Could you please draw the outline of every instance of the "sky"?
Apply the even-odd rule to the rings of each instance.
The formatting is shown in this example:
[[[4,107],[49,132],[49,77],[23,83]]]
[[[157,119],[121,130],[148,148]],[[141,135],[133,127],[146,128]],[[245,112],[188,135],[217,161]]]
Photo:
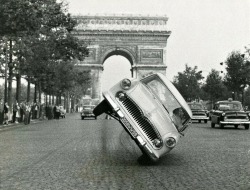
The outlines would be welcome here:
[[[111,14],[124,14],[159,15],[165,15],[169,18],[167,28],[172,32],[167,43],[167,68],[166,73],[169,79],[173,79],[179,72],[183,72],[185,68],[185,63],[192,67],[197,66],[199,70],[202,70],[205,77],[211,69],[224,70],[220,63],[225,61],[230,52],[237,51],[244,53],[244,46],[250,47],[250,0],[153,0],[102,0],[68,0],[69,12],[76,15],[79,14],[102,14],[106,13]]]
[[[165,15],[169,18],[167,28],[172,32],[167,43],[167,57],[166,61],[167,68],[166,72],[167,76],[171,81],[179,72],[183,72],[187,63],[190,67],[198,66],[198,69],[203,71],[205,77],[211,69],[224,70],[224,67],[219,64],[225,61],[230,52],[239,50],[243,54],[245,45],[250,47],[250,0],[66,0],[68,3],[68,11],[73,15],[100,14],[134,14],[149,15],[153,16],[158,15]],[[116,79],[112,80],[112,77],[124,78],[130,75],[129,69],[130,66],[129,61],[120,56],[112,56],[106,60],[104,64],[103,83],[107,83],[111,86],[110,81],[116,81],[121,79]],[[116,67],[113,67],[114,63],[116,63]]]
[[[169,18],[168,23],[168,28],[172,33],[168,40],[167,49],[167,76],[172,79],[179,72],[185,71],[185,63],[192,67],[197,66],[201,70],[208,73],[213,68],[220,70],[224,68],[218,63],[225,61],[229,53],[235,50],[244,51],[244,47],[250,44],[250,0],[153,0],[102,0],[68,0],[69,6],[69,12],[73,14],[101,14],[105,13],[112,14],[130,14],[153,15],[165,15]]]

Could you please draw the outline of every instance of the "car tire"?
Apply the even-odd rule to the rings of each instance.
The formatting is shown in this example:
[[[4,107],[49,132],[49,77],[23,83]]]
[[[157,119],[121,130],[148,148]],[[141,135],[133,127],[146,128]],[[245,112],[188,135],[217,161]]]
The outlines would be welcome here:
[[[234,126],[236,130],[237,129],[239,125],[235,124]]]
[[[214,128],[215,126],[215,122],[214,124],[211,120],[211,127]]]
[[[245,124],[245,129],[248,130],[249,130],[249,124]]]
[[[98,117],[94,117],[96,121],[97,118]]]
[[[220,123],[219,125],[222,130],[224,128],[224,124],[222,124]]]
[[[111,111],[112,110],[110,106],[106,100],[105,99],[94,108],[93,112],[96,117],[100,115],[105,112]]]
[[[204,120],[204,123],[207,123],[207,120]]]
[[[81,119],[84,120],[84,117],[82,115]]]
[[[201,123],[201,120],[200,120],[197,122]]]

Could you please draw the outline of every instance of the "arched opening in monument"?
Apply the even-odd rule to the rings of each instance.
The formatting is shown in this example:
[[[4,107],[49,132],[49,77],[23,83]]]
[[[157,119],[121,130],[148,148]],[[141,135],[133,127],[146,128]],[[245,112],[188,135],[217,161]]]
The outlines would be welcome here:
[[[126,57],[119,55],[113,55],[111,56],[110,56],[106,59],[105,60],[103,64],[103,72],[102,76],[101,85],[102,91],[108,90],[110,88],[115,84],[124,78],[131,78],[132,76],[131,67],[131,63]]]

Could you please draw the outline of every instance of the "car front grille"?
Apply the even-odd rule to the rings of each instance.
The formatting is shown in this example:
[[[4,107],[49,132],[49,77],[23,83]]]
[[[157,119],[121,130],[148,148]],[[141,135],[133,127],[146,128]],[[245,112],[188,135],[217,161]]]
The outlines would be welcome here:
[[[159,139],[162,143],[162,140],[159,133],[158,132],[149,120],[145,117],[144,117],[143,113],[140,108],[136,105],[134,101],[130,100],[132,99],[128,97],[126,99],[122,101],[123,106],[124,106],[129,113],[139,126],[146,135],[148,138],[152,143],[153,146],[155,144],[153,143],[155,139]]]
[[[204,112],[197,111],[193,111],[192,114],[198,116],[203,116],[207,114]]]
[[[227,116],[227,119],[247,119],[247,116],[241,115],[235,115],[231,116]]]
[[[203,113],[193,113],[194,116],[205,116],[207,114]]]

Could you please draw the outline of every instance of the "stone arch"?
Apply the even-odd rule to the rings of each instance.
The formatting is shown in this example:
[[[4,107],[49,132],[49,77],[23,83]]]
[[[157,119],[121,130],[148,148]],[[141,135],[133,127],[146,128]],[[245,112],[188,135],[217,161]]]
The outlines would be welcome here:
[[[87,15],[89,16],[78,16],[74,17],[77,21],[77,25],[72,33],[81,40],[90,42],[88,47],[89,51],[89,56],[83,61],[78,63],[77,65],[80,69],[91,70],[93,84],[92,85],[92,98],[99,99],[101,98],[101,84],[103,68],[103,64],[106,59],[113,55],[121,55],[128,59],[131,64],[132,77],[139,78],[141,77],[149,72],[160,72],[164,74],[166,73],[166,54],[167,40],[171,33],[171,32],[167,30],[167,22],[168,18],[165,16],[152,16],[130,15],[99,15],[93,16]]]
[[[134,54],[135,54],[135,52],[133,53],[128,50],[128,49],[121,47],[114,47],[112,48],[111,48],[105,52],[103,56],[102,55],[101,60],[104,60],[100,62],[102,62],[102,64],[103,64],[107,58],[108,58],[113,55],[119,55],[123,56],[128,59],[131,64],[131,66],[136,62]]]
[[[119,55],[124,57],[130,62],[131,66],[131,76],[133,77],[134,75],[133,70],[133,66],[136,62],[135,55],[133,54],[136,54],[132,52],[125,48],[115,47],[108,49],[103,55],[101,58],[101,60],[102,66],[106,60],[110,57],[114,55]]]

